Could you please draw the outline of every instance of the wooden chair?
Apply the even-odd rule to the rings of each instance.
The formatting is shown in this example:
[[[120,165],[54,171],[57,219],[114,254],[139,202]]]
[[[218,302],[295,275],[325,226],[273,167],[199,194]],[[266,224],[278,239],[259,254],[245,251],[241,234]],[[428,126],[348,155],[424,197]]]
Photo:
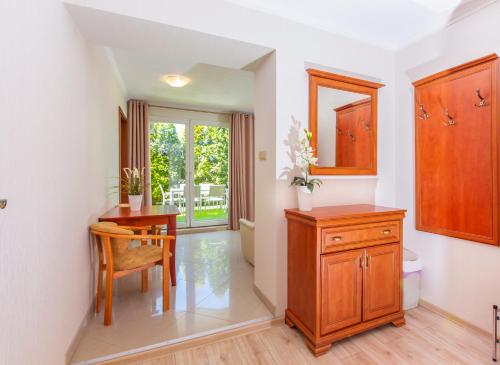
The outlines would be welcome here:
[[[96,307],[96,312],[100,313],[102,302],[103,273],[106,272],[104,325],[111,325],[113,279],[119,278],[140,271],[142,275],[142,292],[146,292],[148,288],[148,269],[157,265],[163,266],[163,312],[167,311],[169,307],[169,291],[170,277],[169,272],[170,242],[175,237],[166,235],[148,234],[150,227],[133,227],[119,226],[111,222],[102,222],[91,225],[91,233],[95,238],[98,251],[98,277]],[[141,246],[129,248],[129,244],[134,240],[141,240]],[[139,230],[141,234],[134,233]],[[163,241],[163,247],[160,246]]]

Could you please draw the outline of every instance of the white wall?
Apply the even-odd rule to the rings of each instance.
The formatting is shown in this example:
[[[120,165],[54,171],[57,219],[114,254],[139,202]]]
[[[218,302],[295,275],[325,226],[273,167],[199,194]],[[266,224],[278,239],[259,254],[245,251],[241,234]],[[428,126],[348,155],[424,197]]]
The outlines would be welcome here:
[[[256,255],[256,285],[277,306],[277,313],[283,313],[286,303],[286,225],[283,209],[297,205],[294,191],[288,188],[288,182],[279,178],[284,168],[290,165],[285,141],[292,125],[292,115],[302,122],[302,127],[307,126],[308,114],[308,76],[305,70],[305,64],[315,64],[359,74],[371,79],[379,80],[388,85],[380,90],[379,107],[379,179],[349,178],[325,178],[325,182],[317,194],[316,205],[325,205],[360,202],[393,205],[395,200],[394,80],[394,53],[385,50],[273,16],[244,8],[219,0],[198,1],[194,0],[176,1],[152,0],[145,2],[130,0],[67,0],[72,3],[207,33],[269,47],[275,49],[276,75],[275,74],[276,94],[275,116],[271,117],[271,111],[266,111],[265,126],[257,127],[256,140],[257,150],[263,145],[270,158],[266,161],[256,161],[256,176],[267,181],[261,192],[257,186],[256,235],[263,240],[257,240]],[[263,97],[255,102],[256,120],[260,110],[267,110],[265,104],[270,102]],[[274,134],[274,144],[268,140]],[[261,213],[266,219],[257,218]],[[273,73],[265,71],[271,78]],[[265,273],[274,273],[271,277]]]
[[[0,2],[0,68],[2,75],[0,85],[0,172],[0,197],[10,199],[6,210],[0,210],[0,364],[63,364],[66,351],[91,303],[91,291],[88,224],[118,199],[109,192],[118,173],[118,105],[124,102],[123,91],[115,79],[103,49],[90,48],[81,37],[62,4],[58,0]]]
[[[500,249],[483,244],[421,232],[415,230],[414,161],[414,133],[413,88],[410,82],[445,69],[495,52],[500,55],[500,4],[498,2],[449,27],[438,34],[424,39],[397,53],[397,90],[397,131],[397,205],[408,209],[408,215],[405,221],[405,245],[418,253],[422,258],[424,266],[422,281],[422,298],[486,330],[491,330],[491,305],[500,303],[500,286],[497,279],[500,275]]]
[[[274,52],[264,58],[255,72],[254,106],[255,118],[254,130],[255,134],[255,152],[266,151],[266,160],[255,160],[255,225],[264,228],[255,230],[255,242],[265,242],[266,245],[255,245],[255,283],[259,288],[267,293],[277,291],[277,279],[278,273],[276,269],[277,263],[277,246],[268,243],[277,240],[277,231],[269,226],[267,222],[276,221],[276,212],[273,208],[276,197],[275,173],[276,169],[276,132],[273,126],[276,116],[276,55]],[[261,283],[267,283],[264,287]]]

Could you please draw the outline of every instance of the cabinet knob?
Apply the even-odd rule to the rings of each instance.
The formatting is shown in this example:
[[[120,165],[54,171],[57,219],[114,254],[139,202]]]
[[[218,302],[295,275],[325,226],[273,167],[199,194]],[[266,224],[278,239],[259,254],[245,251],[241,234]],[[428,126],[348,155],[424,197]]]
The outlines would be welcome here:
[[[392,231],[389,229],[385,229],[387,230],[384,230],[381,232],[385,235],[387,235],[391,233]]]
[[[333,241],[341,241],[342,237],[340,236],[334,236],[330,239]]]

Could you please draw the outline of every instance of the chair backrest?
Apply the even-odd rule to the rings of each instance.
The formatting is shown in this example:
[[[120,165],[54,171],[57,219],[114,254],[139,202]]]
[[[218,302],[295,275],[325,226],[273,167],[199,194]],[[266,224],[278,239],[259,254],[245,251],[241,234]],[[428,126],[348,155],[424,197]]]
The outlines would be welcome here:
[[[159,186],[161,191],[162,197],[165,201],[166,197],[166,194],[164,190],[162,185],[160,183]]]
[[[201,189],[200,185],[195,185],[194,188],[194,194],[197,198],[200,194],[201,192]],[[184,196],[187,197],[188,193],[188,185],[185,185],[184,188]]]
[[[134,232],[131,230],[122,228],[115,223],[111,222],[100,222],[98,223],[93,223],[90,227],[94,234],[101,237],[107,234],[129,235],[132,236],[130,239],[126,238],[118,238],[112,237],[111,239],[113,256],[122,254],[127,250],[129,245],[133,238]]]
[[[224,197],[225,195],[225,185],[210,185],[209,190],[209,196],[212,197]]]

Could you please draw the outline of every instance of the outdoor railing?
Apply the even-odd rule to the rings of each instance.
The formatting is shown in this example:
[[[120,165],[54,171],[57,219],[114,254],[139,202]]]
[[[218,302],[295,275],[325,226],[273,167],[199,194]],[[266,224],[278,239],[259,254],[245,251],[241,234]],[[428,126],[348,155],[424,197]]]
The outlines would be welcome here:
[[[194,200],[194,208],[199,211],[217,209],[227,210],[228,206],[228,190],[224,185],[204,184],[194,186],[193,196]],[[167,191],[162,190],[163,199],[162,200],[162,204],[176,205],[182,213],[185,211],[186,207],[187,187],[182,185],[178,187],[171,188]]]

